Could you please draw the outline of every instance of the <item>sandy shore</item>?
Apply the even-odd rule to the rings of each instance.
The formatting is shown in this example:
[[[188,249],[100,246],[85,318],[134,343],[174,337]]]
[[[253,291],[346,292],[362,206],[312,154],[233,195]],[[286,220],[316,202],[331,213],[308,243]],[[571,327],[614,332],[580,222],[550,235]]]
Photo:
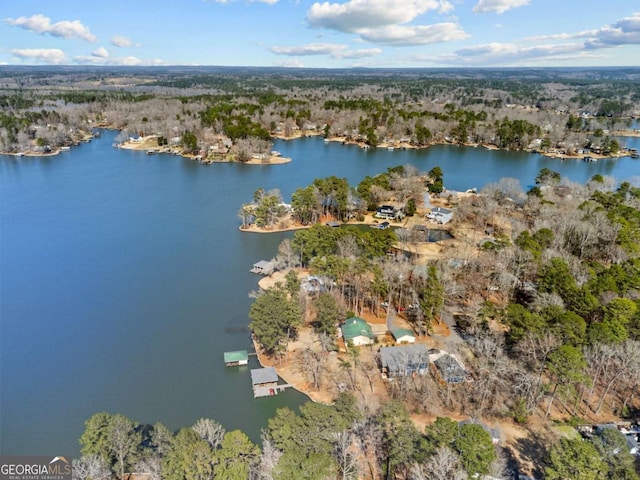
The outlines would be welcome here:
[[[241,163],[251,165],[270,165],[285,164],[291,162],[291,158],[284,157],[277,155],[272,155],[267,159],[258,159],[252,158],[245,162],[239,162],[230,156],[221,155],[219,158],[202,158],[198,155],[184,153],[181,148],[177,147],[159,146],[158,145],[156,136],[149,136],[138,142],[126,141],[118,145],[118,148],[125,149],[158,153],[164,153],[178,155],[188,159],[200,161],[205,164],[220,163]]]
[[[640,137],[640,130],[632,130],[628,129],[630,130],[621,130],[615,131],[611,133],[612,136],[631,137]]]
[[[601,155],[592,153],[587,155],[585,154],[576,155],[572,155],[557,153],[546,153],[538,152],[542,155],[548,158],[560,159],[565,160],[584,160],[585,157],[590,157],[597,160],[610,159],[614,159],[619,158],[631,155],[628,153],[620,153],[613,155]]]

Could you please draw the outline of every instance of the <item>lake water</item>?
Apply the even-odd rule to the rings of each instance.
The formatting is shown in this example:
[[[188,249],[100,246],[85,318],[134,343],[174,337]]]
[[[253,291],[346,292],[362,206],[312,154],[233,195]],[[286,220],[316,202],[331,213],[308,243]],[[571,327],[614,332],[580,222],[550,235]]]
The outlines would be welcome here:
[[[238,232],[240,204],[249,201],[257,188],[280,188],[287,200],[296,188],[307,186],[315,178],[333,175],[346,178],[354,185],[366,175],[375,175],[392,166],[411,163],[423,171],[441,165],[447,187],[458,190],[482,186],[503,177],[518,177],[526,189],[542,167],[551,168],[576,181],[584,181],[597,173],[623,179],[640,174],[640,161],[627,158],[590,163],[546,159],[538,155],[443,146],[421,151],[364,150],[312,138],[276,143],[274,148],[295,161],[287,165],[259,166],[231,164],[201,165],[179,157],[113,149],[116,132],[106,131],[100,138],[54,157],[32,158],[0,157],[0,454],[79,454],[78,440],[87,418],[98,411],[118,412],[143,423],[161,422],[173,429],[191,425],[200,417],[216,418],[228,429],[242,428],[257,442],[259,433],[279,406],[298,406],[306,397],[292,390],[276,397],[253,400],[247,368],[233,369],[223,367],[222,351],[250,347],[247,316],[251,301],[247,294],[257,288],[258,277],[248,272],[254,261],[272,258],[280,241],[291,233],[263,235]]]

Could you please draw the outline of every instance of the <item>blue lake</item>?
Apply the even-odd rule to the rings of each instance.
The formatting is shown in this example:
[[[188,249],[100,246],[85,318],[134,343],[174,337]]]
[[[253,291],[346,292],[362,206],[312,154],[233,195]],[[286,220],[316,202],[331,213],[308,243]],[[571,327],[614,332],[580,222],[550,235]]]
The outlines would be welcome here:
[[[239,232],[237,212],[257,188],[279,188],[287,200],[295,189],[308,185],[315,178],[333,175],[346,178],[354,185],[366,175],[374,175],[396,165],[413,164],[424,172],[437,165],[443,168],[446,187],[457,190],[479,187],[504,177],[516,177],[528,189],[540,169],[546,166],[580,183],[598,173],[624,179],[640,174],[640,161],[627,158],[589,163],[548,159],[535,154],[490,151],[480,148],[438,146],[425,150],[364,150],[314,138],[275,142],[274,148],[294,161],[284,165],[259,166],[232,164],[203,165],[170,155],[151,155],[112,148],[116,132],[106,130],[100,138],[54,157],[0,157],[0,454],[79,454],[78,440],[87,418],[99,411],[119,412],[144,423],[162,422],[173,430],[193,424],[200,417],[216,418],[229,429],[244,429],[255,441],[278,407],[300,405],[306,398],[293,390],[276,397],[253,400],[247,368],[227,369],[222,363],[222,351],[250,347],[248,325],[249,293],[257,288],[258,277],[248,272],[254,261],[273,257],[281,240],[290,234],[249,234]],[[640,147],[638,139],[624,139],[628,146]]]

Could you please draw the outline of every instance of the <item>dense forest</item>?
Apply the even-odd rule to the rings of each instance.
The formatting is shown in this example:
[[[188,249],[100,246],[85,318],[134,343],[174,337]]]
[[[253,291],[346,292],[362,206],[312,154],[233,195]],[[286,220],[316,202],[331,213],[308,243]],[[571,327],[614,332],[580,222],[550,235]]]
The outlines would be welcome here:
[[[123,130],[122,140],[134,135],[156,135],[161,145],[173,138],[187,150],[205,156],[221,135],[232,140],[235,152],[260,153],[267,151],[271,134],[288,137],[303,134],[320,134],[374,146],[400,143],[420,147],[439,142],[490,144],[500,148],[574,153],[585,148],[606,154],[617,154],[622,147],[609,133],[629,127],[640,99],[637,69],[573,70],[569,69],[523,70],[374,70],[218,69],[177,68],[99,69],[0,67],[0,150],[13,153],[47,147],[53,149],[76,142],[95,126],[107,126]]]

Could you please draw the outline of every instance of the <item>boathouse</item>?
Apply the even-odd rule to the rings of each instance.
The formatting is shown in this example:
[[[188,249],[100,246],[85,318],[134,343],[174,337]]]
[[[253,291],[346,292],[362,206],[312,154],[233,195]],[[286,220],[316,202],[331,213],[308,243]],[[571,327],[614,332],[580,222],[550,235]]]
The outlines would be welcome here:
[[[248,365],[248,352],[245,350],[236,351],[224,352],[224,362],[227,367],[233,366]]]
[[[274,270],[274,264],[270,261],[261,260],[254,264],[252,269],[249,272],[254,273],[265,275],[270,275]]]
[[[253,390],[255,398],[276,395],[278,392],[278,377],[275,368],[271,367],[264,367],[266,368],[252,369],[250,370]]]

